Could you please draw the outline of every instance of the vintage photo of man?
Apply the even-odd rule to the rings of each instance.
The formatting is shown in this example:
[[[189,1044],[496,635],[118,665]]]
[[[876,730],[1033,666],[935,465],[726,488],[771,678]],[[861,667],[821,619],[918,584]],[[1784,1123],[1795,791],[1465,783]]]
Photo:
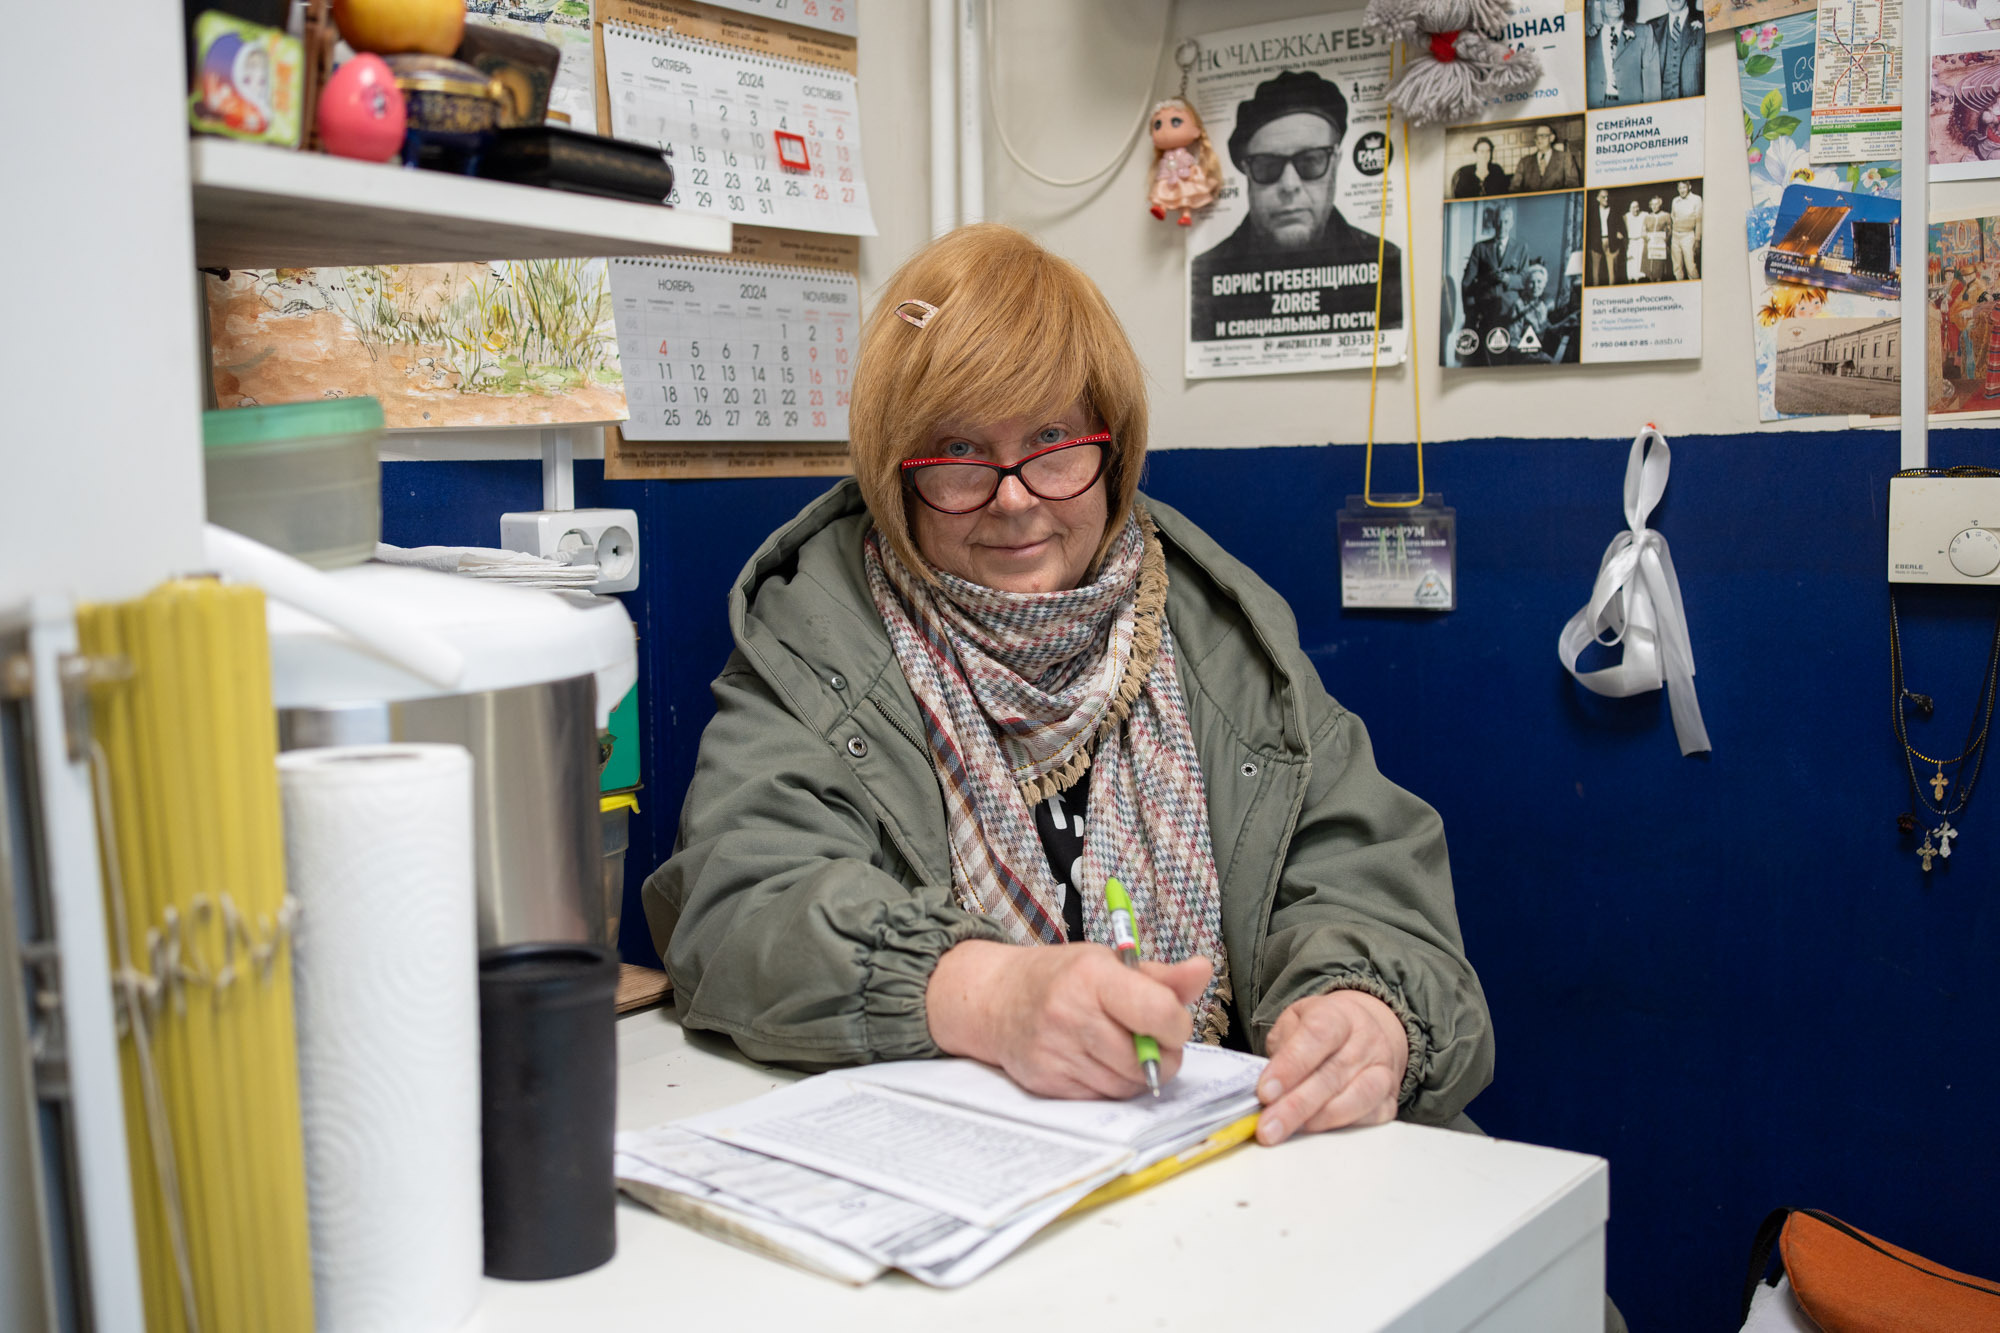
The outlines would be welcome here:
[[[1585,118],[1581,113],[1532,121],[1476,123],[1447,128],[1445,139],[1445,165],[1451,200],[1582,188],[1583,182],[1582,158],[1585,142]]]
[[[1707,116],[1703,85],[1704,26],[1701,0],[1510,0],[1507,38],[1519,44],[1560,38],[1558,56],[1528,97],[1492,102],[1472,121],[1446,126],[1443,153],[1446,190],[1442,253],[1441,364],[1448,368],[1564,363],[1593,364],[1663,360],[1699,355],[1707,203],[1702,182]],[[1492,141],[1491,165],[1508,177],[1498,198],[1452,188],[1473,175],[1463,171],[1465,150],[1479,137]],[[1512,218],[1496,206],[1512,202]]]
[[[1184,373],[1190,378],[1305,372],[1398,364],[1409,352],[1405,329],[1404,174],[1389,137],[1386,90],[1392,43],[1345,14],[1320,14],[1203,35],[1188,94],[1223,159],[1223,188],[1187,231],[1188,322]]]
[[[1584,197],[1579,191],[1488,203],[1451,203],[1446,210],[1445,320],[1441,358],[1445,367],[1578,362],[1580,354],[1585,222]]]
[[[1693,190],[1694,182],[1683,180],[1676,183],[1676,194],[1669,206],[1670,220],[1670,249],[1672,273],[1675,280],[1694,280],[1700,277],[1699,261],[1702,236],[1703,203],[1701,196]]]
[[[1701,96],[1704,92],[1704,30],[1700,0],[1621,0],[1593,0],[1594,9],[1586,29],[1593,37],[1586,44],[1587,105],[1593,109]]]
[[[1567,147],[1558,141],[1554,124],[1544,122],[1532,126],[1533,150],[1522,157],[1515,169],[1513,192],[1522,194],[1581,188],[1583,183],[1582,174],[1576,158]]]
[[[1585,275],[1589,286],[1699,280],[1703,216],[1700,179],[1685,179],[1675,182],[1659,182],[1590,191],[1585,213]]]
[[[1587,240],[1586,245],[1586,283],[1592,286],[1612,285],[1622,280],[1620,272],[1627,241],[1625,225],[1608,189],[1596,191],[1586,211]]]
[[[1248,213],[1232,233],[1192,261],[1192,283],[1196,299],[1195,328],[1224,322],[1237,313],[1264,314],[1273,307],[1263,292],[1234,294],[1215,279],[1238,273],[1294,269],[1317,270],[1319,294],[1317,313],[1374,315],[1376,296],[1373,269],[1379,257],[1384,272],[1401,274],[1401,248],[1349,223],[1336,204],[1340,146],[1347,130],[1347,104],[1339,87],[1312,71],[1286,71],[1258,85],[1253,96],[1237,107],[1236,124],[1227,142],[1227,157],[1246,182]],[[1402,327],[1400,282],[1385,283],[1381,295],[1381,328]]]

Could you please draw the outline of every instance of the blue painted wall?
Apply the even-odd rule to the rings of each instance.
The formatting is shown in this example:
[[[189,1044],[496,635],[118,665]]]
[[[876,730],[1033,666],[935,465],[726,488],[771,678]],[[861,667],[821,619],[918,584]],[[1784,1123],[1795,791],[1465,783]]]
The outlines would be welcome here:
[[[2000,941],[2000,790],[1973,803],[1954,857],[1927,878],[1893,824],[1910,795],[1889,722],[1885,502],[1897,444],[1886,431],[1677,439],[1672,480],[1653,524],[1670,538],[1689,612],[1713,757],[1680,757],[1662,694],[1606,701],[1577,689],[1556,663],[1556,633],[1587,596],[1603,548],[1618,529],[1626,440],[1478,441],[1431,448],[1428,479],[1459,511],[1460,610],[1444,616],[1341,612],[1330,517],[1361,484],[1361,449],[1178,451],[1153,457],[1146,489],[1190,515],[1289,597],[1308,649],[1335,695],[1369,722],[1383,770],[1439,807],[1449,832],[1462,924],[1496,1017],[1498,1078],[1471,1109],[1493,1134],[1603,1154],[1613,1163],[1609,1286],[1638,1330],[1732,1330],[1744,1256],[1756,1222],[1777,1204],[1818,1205],[1954,1267],[2000,1277],[2000,1228],[1992,1225]],[[616,483],[580,463],[576,500],[638,509],[646,564],[644,592],[627,600],[641,629],[647,787],[634,831],[622,947],[629,959],[651,961],[635,891],[666,850],[709,705],[706,685],[728,653],[723,592],[756,543],[825,487],[813,481]],[[1918,749],[1956,754],[1973,711],[1993,629],[1993,594],[1918,590],[1901,594],[1911,686],[1938,698],[1937,718],[1912,730]],[[539,506],[539,466],[532,463],[418,463],[384,469],[387,539],[491,544],[501,510]],[[1994,461],[1994,434],[1949,432],[1933,437],[1939,465]],[[1392,479],[1410,460],[1402,448],[1378,460]]]

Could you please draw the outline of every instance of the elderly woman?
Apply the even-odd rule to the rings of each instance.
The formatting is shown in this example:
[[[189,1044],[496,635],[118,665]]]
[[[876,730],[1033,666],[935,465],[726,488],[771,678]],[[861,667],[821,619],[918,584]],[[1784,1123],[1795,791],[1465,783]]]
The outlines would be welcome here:
[[[1125,1098],[1144,1088],[1131,1035],[1158,1037],[1168,1077],[1191,1036],[1268,1053],[1259,1139],[1395,1118],[1450,1123],[1490,1078],[1494,1050],[1483,992],[1462,950],[1439,816],[1377,772],[1363,724],[1326,694],[1281,597],[1176,511],[1136,493],[1148,439],[1144,374],[1118,321],[1086,276],[1013,230],[986,224],[946,235],[894,275],[864,332],[850,418],[855,472],[766,541],[743,570],[728,605],[736,649],[718,681],[674,856],[647,880],[644,901],[684,1025],[726,1034],[753,1059],[814,1066],[953,1054],[1000,1066],[1027,1089],[1055,1096]],[[1129,887],[1151,962],[1134,972],[1115,961],[1102,890],[1112,874]]]
[[[1465,199],[1508,194],[1513,184],[1507,172],[1495,165],[1493,161],[1495,148],[1492,139],[1482,135],[1474,140],[1474,161],[1458,168],[1453,177],[1450,194],[1452,199]]]

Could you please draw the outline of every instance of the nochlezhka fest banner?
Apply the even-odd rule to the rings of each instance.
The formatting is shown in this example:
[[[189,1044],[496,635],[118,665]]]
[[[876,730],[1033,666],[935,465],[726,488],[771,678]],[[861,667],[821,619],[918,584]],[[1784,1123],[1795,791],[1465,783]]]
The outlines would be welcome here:
[[[1216,202],[1195,219],[1187,237],[1188,295],[1185,375],[1192,379],[1366,368],[1376,354],[1378,285],[1380,278],[1380,364],[1400,363],[1407,354],[1401,240],[1405,230],[1401,171],[1389,172],[1386,90],[1392,44],[1364,26],[1362,8],[1201,35],[1188,93],[1222,162],[1223,184]],[[1261,185],[1231,156],[1230,141],[1239,124],[1246,129],[1237,147],[1279,167],[1277,177]]]

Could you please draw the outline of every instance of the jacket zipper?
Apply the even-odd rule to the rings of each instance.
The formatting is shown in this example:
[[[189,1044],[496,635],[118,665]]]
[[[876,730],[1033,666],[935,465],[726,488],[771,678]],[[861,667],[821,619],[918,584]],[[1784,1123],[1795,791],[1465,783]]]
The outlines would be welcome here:
[[[923,739],[908,727],[890,711],[886,705],[871,692],[869,702],[891,726],[925,756],[927,764],[931,767],[935,778],[935,761]]]
[[[923,756],[935,783],[938,777],[935,758],[920,736],[907,726],[871,691],[868,700],[879,715]],[[925,863],[903,839],[895,828],[885,823],[884,829],[912,871],[922,874]]]

